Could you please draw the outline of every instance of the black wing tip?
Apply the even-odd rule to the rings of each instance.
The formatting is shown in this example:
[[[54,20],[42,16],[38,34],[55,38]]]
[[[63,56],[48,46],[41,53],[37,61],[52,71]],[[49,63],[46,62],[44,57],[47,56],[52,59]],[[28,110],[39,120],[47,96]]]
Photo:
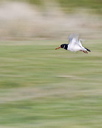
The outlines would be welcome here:
[[[92,51],[87,48],[84,48],[89,52],[90,52]]]

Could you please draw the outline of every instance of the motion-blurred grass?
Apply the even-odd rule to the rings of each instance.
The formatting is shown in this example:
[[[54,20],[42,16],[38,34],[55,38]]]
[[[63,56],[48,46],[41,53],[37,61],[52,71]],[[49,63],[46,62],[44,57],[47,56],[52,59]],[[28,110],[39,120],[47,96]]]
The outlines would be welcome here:
[[[47,2],[51,2],[49,3],[54,2],[55,4],[55,2],[59,4],[63,11],[64,9],[64,12],[69,13],[67,12],[75,11],[76,8],[79,8],[92,9],[91,13],[92,12],[100,14],[102,13],[102,0],[51,0],[53,1],[47,0],[0,0],[3,1],[14,1],[12,2],[16,1],[25,2],[36,5],[42,8],[42,6],[44,10],[45,4]]]
[[[61,5],[62,10],[63,10],[68,13],[68,12],[75,11],[76,8],[83,8],[92,9],[95,14],[96,12],[100,14],[102,13],[102,0],[51,0],[53,1],[47,0],[14,0],[16,1],[20,1],[27,2],[31,4],[34,4],[41,7],[44,6],[42,7],[46,6],[44,4],[47,2],[55,2],[59,3],[60,7]]]
[[[28,40],[37,38],[55,39],[65,39],[67,35],[67,33],[79,33],[83,36],[85,36],[88,38],[101,38],[102,40],[101,32],[102,34],[102,19],[101,15],[97,15],[95,14],[89,13],[91,9],[77,7],[75,3],[76,8],[73,5],[72,10],[76,10],[72,13],[65,14],[63,10],[62,12],[62,6],[61,8],[59,4],[55,3],[57,2],[53,3],[54,2],[50,1],[49,2],[45,0],[44,4],[44,8],[42,9],[38,6],[30,4],[29,4],[26,2],[22,2],[18,1],[14,2],[15,1],[9,2],[5,2],[1,4],[0,5],[0,40],[10,40],[15,39],[24,40],[28,39]],[[70,9],[71,7],[69,2],[68,6],[70,6],[66,9]],[[67,2],[65,5],[67,6]]]
[[[62,49],[58,50],[53,50],[62,43],[67,43],[64,41],[57,41],[49,40],[51,41],[39,40],[33,41],[22,41],[0,42],[0,127],[5,128],[63,128],[61,127],[68,128],[102,128],[102,55],[101,57],[102,52],[101,47],[102,47],[101,40],[86,41],[83,45],[92,50],[92,52],[88,54],[80,53],[82,52],[73,53]]]

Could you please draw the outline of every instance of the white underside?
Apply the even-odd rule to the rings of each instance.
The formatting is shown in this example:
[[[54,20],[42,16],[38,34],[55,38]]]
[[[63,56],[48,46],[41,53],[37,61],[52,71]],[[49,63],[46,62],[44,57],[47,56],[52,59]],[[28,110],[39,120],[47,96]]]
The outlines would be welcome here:
[[[67,50],[75,52],[80,51],[88,51],[82,46],[81,41],[81,40],[76,38],[72,38],[69,43],[68,45],[68,49]]]
[[[87,51],[84,47],[76,44],[72,45],[74,44],[69,44],[68,46],[68,50],[73,52],[82,51],[80,50],[84,51]]]

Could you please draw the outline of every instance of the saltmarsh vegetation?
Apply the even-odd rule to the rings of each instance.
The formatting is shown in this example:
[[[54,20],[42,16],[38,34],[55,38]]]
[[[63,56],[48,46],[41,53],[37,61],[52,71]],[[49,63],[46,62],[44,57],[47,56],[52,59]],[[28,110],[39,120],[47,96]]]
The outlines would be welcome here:
[[[63,11],[67,13],[73,11],[77,8],[83,8],[92,9],[91,12],[99,14],[102,14],[102,0],[50,0],[52,1],[48,0],[14,0],[16,1],[20,1],[27,2],[31,4],[34,4],[41,7],[44,6],[44,3],[49,2],[55,2],[59,3],[59,4]]]
[[[95,22],[86,22],[86,18],[80,22],[80,18],[75,26],[72,21],[76,21],[76,17],[68,23],[71,27],[70,31],[71,30],[80,23],[82,28],[81,32],[83,32],[83,28],[85,28],[85,36],[90,33],[92,38],[91,37],[89,41],[87,35],[86,38],[87,40],[82,44],[87,48],[91,49],[92,52],[88,54],[85,54],[81,52],[73,53],[62,49],[58,50],[53,50],[62,43],[67,43],[67,34],[66,36],[66,40],[58,40],[59,36],[58,36],[57,40],[54,40],[52,35],[61,32],[63,27],[56,32],[52,31],[51,40],[46,40],[42,39],[38,40],[29,41],[30,37],[24,41],[0,41],[0,127],[3,128],[102,128],[102,43],[101,45],[102,40],[96,37],[96,39],[93,39],[97,32],[92,33],[86,29],[86,27],[92,28],[99,29],[97,30],[101,35],[101,25],[97,23],[94,18],[90,20]],[[1,23],[2,29],[1,34],[2,35],[4,29],[4,38],[1,37],[1,39],[6,39],[7,37],[16,35],[16,37],[20,36],[20,39],[24,40],[22,35],[25,31],[25,36],[23,37],[29,36],[26,33],[29,30],[34,29],[37,25],[37,29],[35,29],[35,34],[33,30],[31,33],[34,33],[33,37],[35,37],[40,24],[43,25],[42,29],[38,33],[42,30],[41,37],[44,30],[48,33],[48,26],[45,30],[46,23],[46,17],[44,21],[39,18],[36,23],[34,27],[32,27],[35,24],[31,22],[33,18],[38,19],[32,14],[28,21],[30,21],[27,29],[25,30],[27,26],[24,21],[19,27],[20,20],[19,16],[17,21],[13,25],[14,21],[11,14],[11,19],[9,20],[9,16],[13,11],[8,8],[8,11],[3,12],[11,12],[6,16],[7,20],[3,19]],[[79,0],[57,0],[62,8],[66,13],[71,11],[78,7],[83,7],[92,9],[99,13],[102,11],[101,0]],[[46,0],[31,0],[27,1],[28,0],[24,1],[41,7],[43,7]],[[61,27],[61,23],[58,23],[62,18],[58,19],[55,25],[49,24],[51,28]],[[10,34],[6,35],[7,29],[10,29]],[[67,25],[67,20],[65,22],[61,22],[66,25]],[[16,14],[18,14],[18,10],[16,9]],[[9,21],[11,24],[5,24]],[[21,28],[25,29],[21,32]],[[23,10],[26,12],[27,17],[27,10]],[[57,20],[51,19],[55,22]],[[66,26],[66,34],[67,32],[67,26]],[[39,20],[40,19],[40,23],[39,25]],[[18,0],[21,2],[22,0]],[[23,13],[21,16],[23,17]]]
[[[102,65],[102,56],[101,58],[102,53],[101,46],[102,48],[101,40],[95,40],[91,42],[87,41],[85,45],[92,50],[92,53],[86,54],[81,52],[73,53],[62,49],[58,50],[54,50],[62,41],[35,40],[33,41],[14,41],[0,42],[0,116],[1,114],[0,123],[0,127],[13,128],[46,128],[44,127],[51,128],[75,128],[79,127],[84,128],[101,128],[102,126]]]

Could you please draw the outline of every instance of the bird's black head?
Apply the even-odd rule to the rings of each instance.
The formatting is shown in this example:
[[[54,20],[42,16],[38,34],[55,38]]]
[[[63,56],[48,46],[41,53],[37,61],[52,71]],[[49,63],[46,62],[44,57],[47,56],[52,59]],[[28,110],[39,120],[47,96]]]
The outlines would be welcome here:
[[[69,44],[61,44],[60,47],[66,49],[67,51],[68,45]]]
[[[63,48],[67,50],[68,46],[68,44],[61,44],[60,47],[59,47],[55,49]]]
[[[61,44],[60,47],[63,48],[65,47],[65,44]]]

